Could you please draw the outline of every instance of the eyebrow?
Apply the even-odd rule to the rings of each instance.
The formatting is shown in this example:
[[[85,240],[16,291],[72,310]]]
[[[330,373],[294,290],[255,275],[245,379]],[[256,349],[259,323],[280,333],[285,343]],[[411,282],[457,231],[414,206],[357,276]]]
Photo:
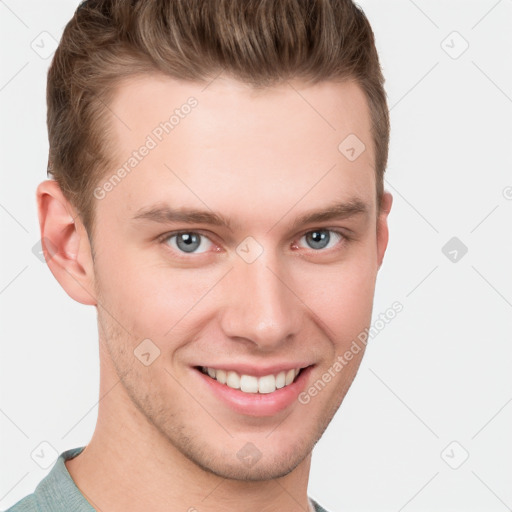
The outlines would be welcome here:
[[[206,224],[214,226],[225,227],[232,232],[234,227],[239,227],[239,224],[234,225],[231,220],[218,213],[212,211],[186,208],[174,209],[167,205],[162,203],[139,209],[132,219],[137,221],[142,220],[160,223]],[[334,203],[320,210],[307,212],[298,217],[292,224],[292,229],[296,229],[300,226],[315,223],[337,220],[341,220],[360,215],[368,215],[370,206],[359,198],[353,198],[348,201]],[[283,216],[274,226],[278,224],[285,217]]]

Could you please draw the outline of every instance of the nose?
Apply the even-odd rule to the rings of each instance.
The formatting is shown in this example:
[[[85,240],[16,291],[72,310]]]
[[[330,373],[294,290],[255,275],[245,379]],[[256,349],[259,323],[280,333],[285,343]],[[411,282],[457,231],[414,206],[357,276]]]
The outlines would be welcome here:
[[[273,350],[281,344],[286,342],[299,332],[304,315],[303,304],[294,292],[294,287],[290,273],[285,272],[282,263],[268,251],[264,251],[262,255],[255,261],[248,263],[241,258],[235,258],[234,267],[225,280],[223,308],[221,314],[221,327],[225,335],[231,338],[248,340],[263,350]]]

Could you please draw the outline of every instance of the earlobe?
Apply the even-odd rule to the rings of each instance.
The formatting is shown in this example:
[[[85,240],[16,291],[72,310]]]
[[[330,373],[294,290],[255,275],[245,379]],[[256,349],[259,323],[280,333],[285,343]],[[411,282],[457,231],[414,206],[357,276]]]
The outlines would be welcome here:
[[[41,244],[47,264],[54,276],[69,296],[78,302],[88,305],[97,305],[94,293],[94,275],[90,245],[87,233],[75,210],[63,194],[56,180],[45,180],[37,186],[36,196],[41,239]]]
[[[379,214],[377,230],[377,241],[378,263],[379,270],[380,269],[388,243],[389,237],[389,233],[387,219],[391,209],[393,201],[393,197],[390,192],[384,191],[382,198],[380,214]]]

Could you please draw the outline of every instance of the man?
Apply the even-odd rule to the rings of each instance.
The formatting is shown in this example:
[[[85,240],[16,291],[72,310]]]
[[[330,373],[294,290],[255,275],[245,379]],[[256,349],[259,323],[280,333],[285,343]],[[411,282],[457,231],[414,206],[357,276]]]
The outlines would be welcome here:
[[[90,0],[80,5],[65,30],[48,74],[48,119],[51,179],[39,184],[37,198],[42,243],[50,270],[72,299],[97,308],[100,358],[100,398],[97,425],[89,445],[66,450],[34,493],[14,505],[10,511],[228,511],[324,511],[307,493],[312,450],[336,412],[356,375],[364,350],[358,350],[342,366],[337,359],[370,324],[376,277],[386,251],[391,195],[382,189],[389,137],[389,122],[382,76],[370,26],[361,10],[348,0],[227,1],[223,0]]]

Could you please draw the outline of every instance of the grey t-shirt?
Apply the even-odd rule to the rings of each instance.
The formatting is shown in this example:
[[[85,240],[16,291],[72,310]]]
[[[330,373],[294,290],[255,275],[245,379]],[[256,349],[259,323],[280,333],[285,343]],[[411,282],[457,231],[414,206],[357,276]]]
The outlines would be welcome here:
[[[38,485],[33,493],[23,498],[5,512],[95,512],[95,510],[82,494],[72,479],[64,463],[67,460],[71,459],[79,454],[86,447],[78,447],[62,452],[51,470],[48,474]],[[314,500],[310,498],[315,508],[315,512],[328,512]]]

